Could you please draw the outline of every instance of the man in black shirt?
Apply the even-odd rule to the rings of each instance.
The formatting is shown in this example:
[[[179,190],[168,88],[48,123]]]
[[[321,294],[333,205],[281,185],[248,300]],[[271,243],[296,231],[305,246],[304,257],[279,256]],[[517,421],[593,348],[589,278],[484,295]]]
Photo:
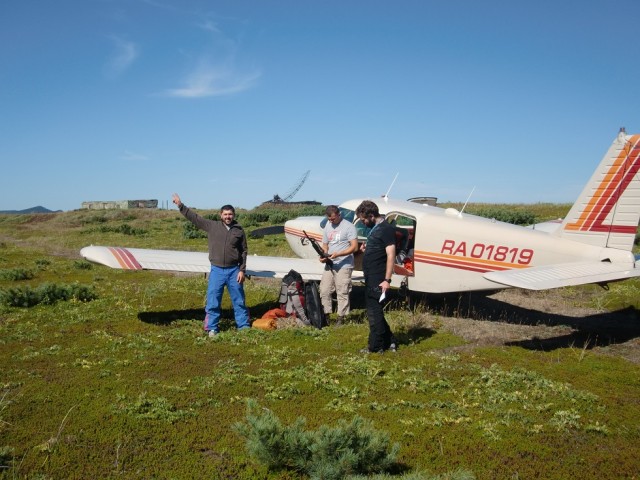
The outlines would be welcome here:
[[[390,287],[396,253],[395,240],[395,229],[379,213],[378,207],[373,201],[365,200],[356,208],[356,215],[367,227],[372,228],[364,247],[363,268],[365,282],[367,315],[370,329],[368,345],[362,352],[374,352],[381,353],[387,350],[395,351],[397,347],[396,341],[385,318],[383,309],[386,292]]]

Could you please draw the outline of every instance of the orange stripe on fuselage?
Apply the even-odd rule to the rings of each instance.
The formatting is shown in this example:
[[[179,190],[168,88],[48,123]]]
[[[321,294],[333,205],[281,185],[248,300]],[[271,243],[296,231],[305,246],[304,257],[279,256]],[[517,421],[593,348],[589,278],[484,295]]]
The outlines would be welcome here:
[[[603,222],[633,179],[640,168],[640,135],[634,135],[620,153],[590,199],[577,221],[566,225],[565,230],[586,230],[601,231],[608,228],[603,226]]]
[[[302,231],[304,230],[291,228],[286,226],[284,230],[286,234],[290,234],[301,238],[306,238],[304,232]],[[318,234],[313,232],[309,232],[307,231],[308,236],[320,242],[322,242],[322,234]]]

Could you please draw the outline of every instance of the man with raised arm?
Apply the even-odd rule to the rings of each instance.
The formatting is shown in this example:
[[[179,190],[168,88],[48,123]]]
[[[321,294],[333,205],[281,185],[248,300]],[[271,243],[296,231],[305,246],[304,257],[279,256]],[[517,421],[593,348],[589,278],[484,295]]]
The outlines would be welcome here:
[[[250,328],[249,312],[246,306],[244,287],[247,253],[247,242],[245,233],[241,226],[235,221],[235,209],[230,205],[224,205],[220,210],[221,221],[212,220],[202,217],[183,204],[178,194],[173,193],[173,202],[179,209],[180,213],[197,227],[207,232],[208,238],[209,259],[211,267],[206,299],[204,329],[210,337],[214,336],[219,333],[219,323],[221,312],[221,302],[225,285],[232,300],[236,324],[238,329]]]

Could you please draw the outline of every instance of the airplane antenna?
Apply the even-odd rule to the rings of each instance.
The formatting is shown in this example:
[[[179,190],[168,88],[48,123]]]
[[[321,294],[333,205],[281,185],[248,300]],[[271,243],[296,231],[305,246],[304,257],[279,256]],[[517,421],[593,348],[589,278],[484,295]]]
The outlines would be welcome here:
[[[458,215],[459,216],[461,217],[463,212],[467,205],[476,187],[474,186],[461,210]]]
[[[384,198],[388,198],[388,196],[399,174],[399,172],[397,172],[395,177],[386,193],[383,197]]]

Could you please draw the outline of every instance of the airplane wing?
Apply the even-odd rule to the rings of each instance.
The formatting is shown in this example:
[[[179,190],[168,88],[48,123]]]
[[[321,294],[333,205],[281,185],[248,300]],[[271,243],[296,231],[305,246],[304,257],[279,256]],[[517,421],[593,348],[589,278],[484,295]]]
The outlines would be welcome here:
[[[540,266],[536,267],[490,272],[485,274],[483,278],[512,287],[534,290],[540,290],[594,283],[603,283],[631,278],[640,277],[640,269],[631,264],[626,264],[591,261]]]
[[[117,269],[140,270],[153,270],[209,273],[211,266],[206,252],[196,252],[165,250],[130,248],[100,246],[89,246],[81,249],[80,253],[82,257],[89,261]],[[260,277],[281,278],[292,269],[298,272],[306,280],[320,280],[325,266],[316,259],[310,259],[249,255],[247,259],[247,275]],[[362,272],[354,271],[352,281],[362,280]]]

